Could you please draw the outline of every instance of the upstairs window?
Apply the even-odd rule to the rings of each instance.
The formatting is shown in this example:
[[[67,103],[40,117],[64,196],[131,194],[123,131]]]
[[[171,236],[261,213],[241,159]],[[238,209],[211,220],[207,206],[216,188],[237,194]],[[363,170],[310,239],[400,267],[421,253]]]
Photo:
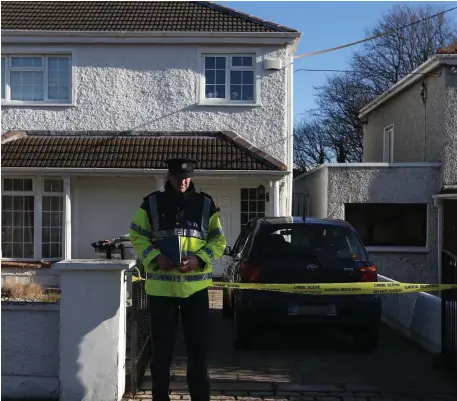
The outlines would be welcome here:
[[[66,104],[71,102],[71,57],[66,55],[2,55],[2,85],[1,90],[3,103],[17,105],[25,104],[58,103]]]
[[[256,59],[255,55],[249,54],[234,54],[230,55],[218,54],[204,54],[203,61],[204,70],[202,76],[202,98],[204,103],[214,103],[251,104],[256,103],[256,76],[255,72],[256,68]]]

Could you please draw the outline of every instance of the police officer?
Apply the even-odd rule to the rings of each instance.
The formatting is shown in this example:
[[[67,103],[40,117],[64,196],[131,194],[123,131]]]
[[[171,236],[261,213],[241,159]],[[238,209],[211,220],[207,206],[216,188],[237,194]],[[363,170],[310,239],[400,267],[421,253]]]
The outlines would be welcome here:
[[[154,401],[169,401],[169,378],[179,311],[180,312],[188,358],[187,373],[187,382],[192,401],[210,401],[210,385],[207,364],[207,348],[209,336],[209,307],[208,288],[212,283],[212,263],[223,255],[226,245],[226,240],[222,230],[218,209],[209,195],[196,192],[191,179],[194,161],[187,159],[172,159],[167,162],[168,168],[167,181],[163,192],[154,192],[144,198],[141,206],[135,215],[129,232],[132,244],[145,269],[146,281],[146,289],[150,310],[152,337],[152,352],[151,369]],[[174,265],[170,257],[154,246],[157,240],[179,235],[182,259],[180,265]]]

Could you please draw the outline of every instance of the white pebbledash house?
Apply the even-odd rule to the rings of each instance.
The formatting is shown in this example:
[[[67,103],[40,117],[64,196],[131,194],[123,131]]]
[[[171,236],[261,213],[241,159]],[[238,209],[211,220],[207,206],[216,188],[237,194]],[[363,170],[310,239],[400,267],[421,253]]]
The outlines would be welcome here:
[[[197,160],[196,187],[210,194],[221,209],[222,221],[228,244],[232,245],[244,224],[253,216],[290,214],[292,201],[293,139],[292,92],[293,81],[292,57],[301,35],[297,31],[208,2],[21,2],[2,3],[1,74],[2,122],[2,267],[66,259],[95,257],[91,242],[126,234],[133,214],[146,194],[164,188],[167,158],[188,157]],[[221,272],[223,261],[215,267],[216,275]]]

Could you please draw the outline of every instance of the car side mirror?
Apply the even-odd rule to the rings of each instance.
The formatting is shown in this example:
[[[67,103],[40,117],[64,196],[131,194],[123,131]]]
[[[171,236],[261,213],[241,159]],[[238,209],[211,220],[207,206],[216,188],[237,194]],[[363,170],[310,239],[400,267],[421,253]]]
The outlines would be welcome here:
[[[224,249],[223,255],[228,256],[232,256],[232,250],[230,246],[226,246],[225,251]]]

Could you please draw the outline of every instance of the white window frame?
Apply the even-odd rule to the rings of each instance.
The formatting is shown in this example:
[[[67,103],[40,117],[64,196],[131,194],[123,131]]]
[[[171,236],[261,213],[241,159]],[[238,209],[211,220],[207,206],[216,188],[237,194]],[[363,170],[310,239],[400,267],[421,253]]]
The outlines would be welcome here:
[[[226,48],[212,49],[202,48],[197,51],[198,62],[197,65],[198,70],[197,81],[197,104],[203,106],[240,106],[238,107],[260,106],[261,62],[262,59],[260,49],[254,48]],[[213,98],[209,99],[205,98],[205,56],[222,57],[226,57],[227,63],[225,86],[225,98]],[[253,101],[234,100],[230,100],[230,70],[236,70],[240,71],[247,70],[252,70],[254,74],[253,97]],[[233,56],[249,57],[253,57],[253,67],[231,67],[231,61]]]
[[[75,85],[75,58],[73,49],[54,48],[50,48],[43,51],[43,49],[29,48],[20,49],[7,47],[3,47],[1,56],[5,58],[6,71],[5,94],[5,99],[1,98],[1,106],[55,106],[59,107],[66,106],[76,106]],[[11,57],[41,57],[43,60],[43,68],[33,67],[21,67],[16,69],[24,71],[44,71],[43,78],[44,100],[32,101],[10,100],[10,71],[17,68],[11,68]],[[47,63],[48,57],[67,57],[69,60],[69,99],[61,100],[47,99],[48,85]]]
[[[394,161],[394,126],[393,124],[384,128],[383,135],[383,162],[386,163],[393,163]]]
[[[71,258],[71,219],[70,214],[71,210],[70,195],[70,178],[66,177],[52,176],[35,176],[10,175],[6,176],[2,176],[1,185],[1,192],[2,196],[17,195],[21,196],[28,195],[34,195],[34,258],[4,258],[2,254],[1,261],[57,261]],[[42,202],[43,196],[61,196],[63,200],[63,213],[62,236],[62,255],[58,258],[42,258],[42,231],[43,227],[42,222]],[[4,178],[9,179],[32,179],[32,192],[28,191],[4,191]],[[54,192],[48,193],[44,191],[44,179],[55,179],[63,181],[63,192],[58,193]]]

